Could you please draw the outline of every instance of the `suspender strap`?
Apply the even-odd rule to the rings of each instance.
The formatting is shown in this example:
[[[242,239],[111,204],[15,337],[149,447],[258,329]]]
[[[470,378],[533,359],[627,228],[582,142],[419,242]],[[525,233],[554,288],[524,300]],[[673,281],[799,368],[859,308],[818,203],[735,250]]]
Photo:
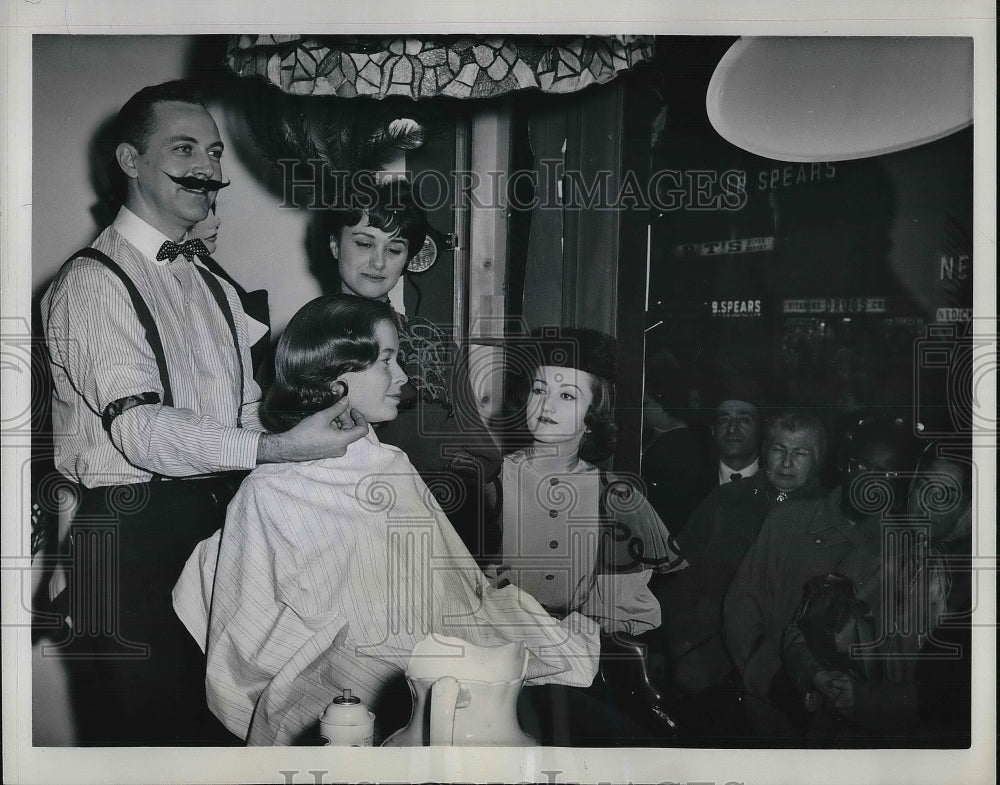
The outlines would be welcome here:
[[[85,257],[100,263],[119,278],[129,295],[137,317],[144,329],[146,338],[155,357],[163,390],[163,398],[162,402],[164,406],[173,406],[172,395],[166,364],[165,355],[159,333],[149,309],[133,282],[117,263],[104,253],[92,247],[87,247],[77,252],[70,258],[69,263],[79,257]]]
[[[129,295],[134,310],[144,330],[147,341],[154,355],[158,369],[163,390],[162,405],[173,406],[171,390],[164,351],[157,327],[149,309],[133,282],[117,263],[106,254],[92,247],[86,247],[75,253],[65,264],[71,264],[76,258],[85,257],[100,263],[121,281]],[[102,414],[102,422],[105,429],[110,433],[111,423],[115,417],[134,406],[150,403],[160,403],[159,396],[152,392],[112,402]],[[152,480],[163,481],[164,477],[154,473]]]
[[[233,287],[237,294],[241,299],[247,294],[246,290],[231,276],[227,273],[223,267],[210,256],[199,256],[201,263],[216,276],[226,281]]]
[[[67,264],[80,257],[89,258],[101,264],[116,276],[125,287],[155,358],[164,392],[162,402],[163,406],[174,406],[164,351],[157,327],[150,311],[134,283],[119,265],[106,254],[92,247],[87,247],[80,250],[71,257]],[[239,345],[237,332],[233,315],[224,291],[216,278],[209,271],[195,265],[216,301],[230,329],[236,353],[239,370],[240,402],[237,412],[237,426],[242,428],[243,388],[245,371]],[[108,428],[113,417],[136,405],[153,401],[134,396],[123,402],[115,402],[104,426]]]
[[[213,273],[198,265],[194,265],[195,269],[200,273],[222,312],[230,329],[236,354],[239,370],[239,396],[240,402],[237,411],[237,427],[242,427],[243,391],[245,372],[238,339],[238,335],[232,310],[224,291]]]

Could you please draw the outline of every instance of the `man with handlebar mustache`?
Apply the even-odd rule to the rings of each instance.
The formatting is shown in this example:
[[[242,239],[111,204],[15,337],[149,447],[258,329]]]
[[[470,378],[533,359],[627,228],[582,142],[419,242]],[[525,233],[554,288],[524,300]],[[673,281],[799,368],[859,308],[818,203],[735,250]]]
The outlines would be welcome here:
[[[209,713],[204,696],[204,658],[171,609],[171,589],[194,545],[223,525],[227,503],[245,473],[259,463],[340,457],[369,427],[344,399],[281,435],[265,433],[258,418],[260,391],[252,376],[249,321],[231,284],[212,274],[199,259],[209,253],[200,240],[184,240],[190,229],[207,216],[216,191],[228,184],[222,179],[223,144],[216,124],[191,83],[171,82],[142,89],[126,102],[116,118],[114,162],[122,180],[123,205],[111,226],[65,264],[40,303],[53,379],[52,413],[57,469],[81,487],[80,502],[64,548],[68,561],[68,636],[56,649],[70,667],[78,739],[81,744],[205,744],[233,740]]]

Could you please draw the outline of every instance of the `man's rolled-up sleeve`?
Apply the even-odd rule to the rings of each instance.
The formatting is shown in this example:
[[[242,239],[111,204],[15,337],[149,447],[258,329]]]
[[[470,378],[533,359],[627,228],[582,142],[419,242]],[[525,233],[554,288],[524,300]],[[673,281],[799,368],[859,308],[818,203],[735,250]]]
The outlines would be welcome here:
[[[111,434],[113,443],[131,463],[158,474],[175,477],[234,470],[251,469],[255,466],[260,433],[250,430],[224,426],[209,417],[199,415],[191,410],[157,405],[144,405],[130,409],[112,421]]]

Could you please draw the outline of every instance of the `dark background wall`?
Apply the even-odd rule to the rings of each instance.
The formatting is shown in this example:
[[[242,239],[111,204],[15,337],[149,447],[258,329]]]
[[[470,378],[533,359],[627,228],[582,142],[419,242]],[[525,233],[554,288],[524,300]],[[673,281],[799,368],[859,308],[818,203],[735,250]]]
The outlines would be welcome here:
[[[915,344],[931,322],[969,315],[955,309],[971,307],[972,129],[896,154],[848,162],[801,164],[769,160],[741,151],[718,136],[708,122],[704,95],[715,64],[733,41],[729,39],[661,39],[656,62],[666,114],[664,129],[652,151],[652,170],[677,170],[681,193],[676,208],[652,212],[647,351],[669,350],[692,375],[692,385],[709,400],[732,379],[754,378],[765,406],[795,405],[852,411],[870,406],[912,408]],[[729,254],[724,242],[768,237],[766,250]],[[746,179],[742,189],[733,187],[733,172]]]

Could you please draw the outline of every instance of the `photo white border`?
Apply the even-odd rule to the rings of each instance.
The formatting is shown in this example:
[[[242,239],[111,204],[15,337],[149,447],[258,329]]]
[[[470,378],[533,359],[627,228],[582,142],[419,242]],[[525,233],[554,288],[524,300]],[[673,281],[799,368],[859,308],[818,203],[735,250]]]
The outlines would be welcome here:
[[[29,324],[31,279],[31,35],[36,34],[213,34],[241,32],[360,34],[410,32],[583,33],[636,33],[666,35],[965,35],[975,38],[975,191],[974,214],[975,312],[978,335],[996,337],[996,7],[990,0],[810,1],[741,3],[689,2],[598,3],[591,0],[557,4],[526,0],[481,8],[455,0],[434,3],[366,2],[346,11],[330,2],[243,3],[238,0],[149,2],[130,0],[8,0],[3,7],[0,83],[6,87],[0,124],[4,170],[0,228],[0,312],[6,329],[21,317]],[[996,770],[995,571],[980,574],[980,594],[990,605],[976,621],[973,664],[974,731],[972,751],[900,750],[884,751],[616,749],[598,750],[539,748],[525,750],[440,748],[350,750],[316,747],[208,750],[194,748],[130,749],[32,748],[31,743],[30,631],[23,624],[20,580],[25,558],[7,549],[24,541],[20,526],[27,517],[19,468],[30,448],[2,435],[3,541],[2,565],[3,763],[5,781],[23,783],[80,782],[285,782],[283,771],[297,771],[293,783],[312,783],[319,771],[323,783],[364,780],[370,782],[479,781],[778,783],[888,783],[993,782]],[[982,480],[990,483],[977,515],[979,554],[996,553],[996,440],[978,445],[975,456]],[[20,412],[29,409],[29,378],[7,369],[0,380],[4,410]],[[995,385],[978,387],[978,406],[996,422]]]

